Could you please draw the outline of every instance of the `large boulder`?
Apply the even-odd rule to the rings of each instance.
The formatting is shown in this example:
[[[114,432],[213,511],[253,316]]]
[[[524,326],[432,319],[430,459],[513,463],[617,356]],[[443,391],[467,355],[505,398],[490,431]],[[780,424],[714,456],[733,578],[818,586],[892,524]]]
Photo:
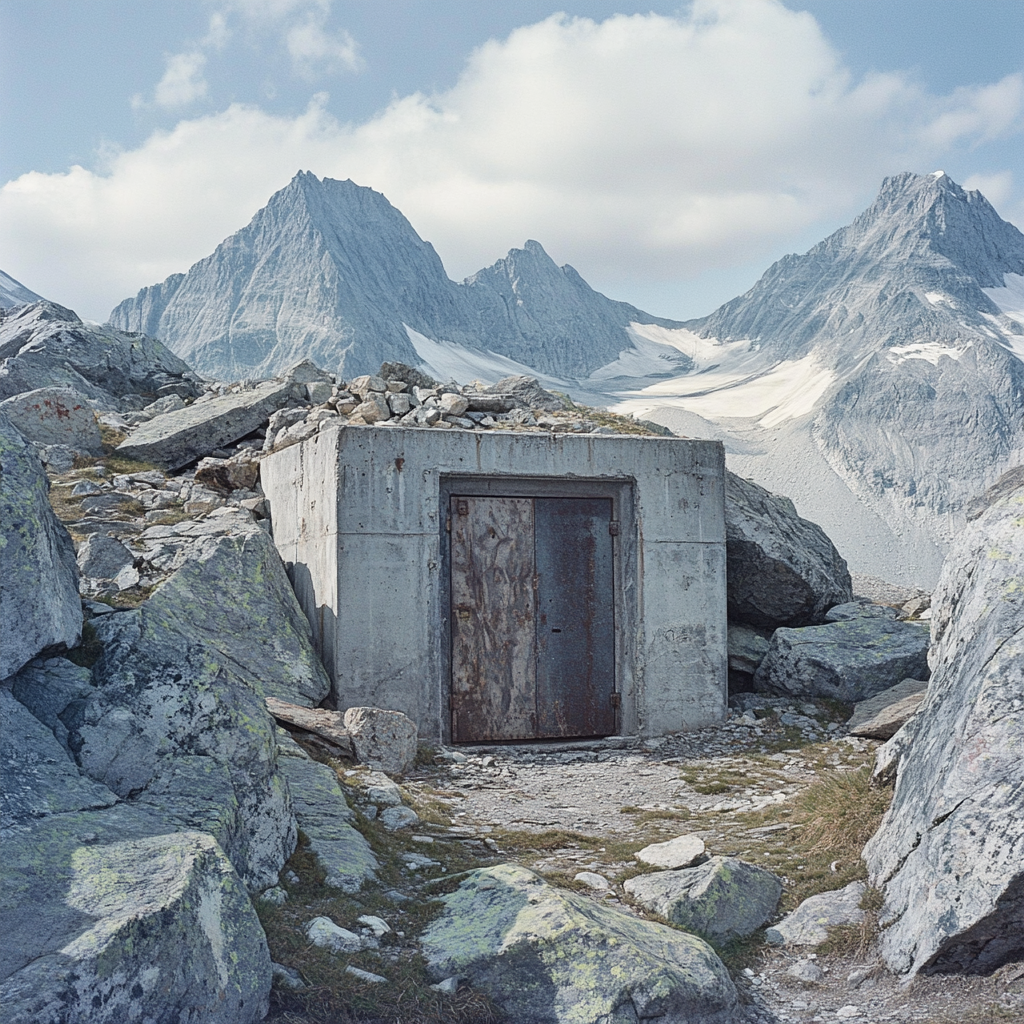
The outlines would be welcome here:
[[[5,414],[26,439],[41,445],[66,445],[77,453],[98,454],[102,451],[102,440],[94,412],[86,397],[70,388],[48,387],[28,392],[0,402],[0,413]]]
[[[933,598],[931,677],[928,692],[916,715],[889,741],[898,770],[892,804],[863,852],[873,884],[884,889],[880,949],[891,970],[908,973],[946,971],[989,972],[1024,953],[1024,666],[1024,487],[995,503],[965,531],[948,556]]]
[[[4,685],[0,690],[0,759],[4,780],[0,826],[4,857],[0,869],[0,1002],[6,1024],[88,1020],[100,1024],[119,1024],[127,1020],[200,1020],[218,1024],[244,1024],[261,1019],[268,1006],[271,970],[266,942],[245,890],[228,859],[212,837],[199,832],[171,832],[151,809],[121,802],[109,788],[82,775],[52,731],[33,716]],[[59,682],[60,674],[50,663],[49,681]]]
[[[664,1024],[709,1024],[734,1020],[737,995],[727,970],[710,947],[698,938],[659,924],[645,921],[582,896],[556,888],[522,866],[504,864],[471,872],[456,892],[442,898],[446,908],[421,937],[429,972],[437,981],[459,975],[490,996],[515,1024],[603,1024],[656,1018]]]
[[[729,621],[764,627],[799,626],[821,623],[830,607],[853,600],[852,581],[845,561],[821,528],[799,516],[791,500],[773,493],[728,471],[726,482],[727,592]]]
[[[724,941],[750,935],[774,915],[782,892],[782,880],[772,873],[733,857],[714,856],[699,866],[638,876],[626,881],[623,888],[646,908],[657,913],[673,924],[713,940]]]
[[[370,707],[350,707],[344,713],[344,725],[351,738],[356,758],[372,768],[392,774],[403,774],[411,768],[416,756],[418,744],[418,731],[414,722],[401,712]]]
[[[818,946],[827,940],[830,929],[842,925],[860,924],[864,918],[864,912],[860,905],[866,888],[862,881],[853,881],[842,889],[824,892],[807,898],[792,912],[775,925],[766,930],[765,937],[769,944],[796,946]]]
[[[155,338],[115,329],[107,325],[85,324],[73,311],[45,300],[0,313],[0,399],[47,387],[69,387],[112,408],[118,408],[124,398],[131,407],[141,407],[140,394],[153,396],[173,392],[185,397],[202,393],[197,380],[187,365]]]
[[[928,674],[927,655],[929,636],[927,624],[897,621],[882,617],[865,616],[811,627],[777,629],[773,635],[769,651],[753,676],[754,691],[804,697],[830,698],[846,702],[860,702],[894,686],[906,677],[926,678]]]
[[[0,414],[0,582],[0,620],[4,640],[0,644],[0,680],[9,677],[44,649],[57,646],[74,647],[81,636],[82,618],[75,551],[70,537],[53,512],[48,499],[49,481],[35,452],[5,415]]]
[[[176,470],[252,432],[268,421],[271,414],[299,395],[297,391],[301,386],[288,381],[271,380],[262,382],[247,390],[240,390],[202,400],[184,408],[162,414],[138,426],[127,440],[120,444],[117,451],[125,457],[155,464],[167,470]]]

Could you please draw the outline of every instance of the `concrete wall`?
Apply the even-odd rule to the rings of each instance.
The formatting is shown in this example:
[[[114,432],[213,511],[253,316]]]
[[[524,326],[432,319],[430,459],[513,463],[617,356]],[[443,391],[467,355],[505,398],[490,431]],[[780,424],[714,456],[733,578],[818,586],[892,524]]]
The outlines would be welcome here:
[[[573,494],[600,493],[613,497],[622,532],[616,542],[617,684],[622,694],[621,733],[655,736],[722,720],[726,704],[726,606],[723,447],[717,442],[627,436],[421,430],[381,427],[337,427],[263,460],[260,476],[271,506],[275,540],[312,626],[318,648],[334,684],[338,707],[369,705],[402,710],[416,721],[422,738],[434,741],[450,739],[446,497],[472,484],[471,493]]]

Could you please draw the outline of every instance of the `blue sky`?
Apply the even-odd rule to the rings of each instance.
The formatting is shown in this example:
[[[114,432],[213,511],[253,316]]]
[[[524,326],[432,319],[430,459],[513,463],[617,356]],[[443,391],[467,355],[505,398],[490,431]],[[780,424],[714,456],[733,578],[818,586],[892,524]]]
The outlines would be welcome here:
[[[961,183],[981,188],[1004,216],[1024,226],[1024,3],[1017,0],[699,0],[695,3],[473,3],[456,0],[182,0],[160,4],[129,0],[0,0],[3,61],[0,65],[0,266],[33,289],[101,320],[118,300],[207,254],[301,168],[382,190],[438,250],[451,276],[460,279],[532,237],[606,293],[665,316],[699,316],[746,288],[775,257],[805,249],[867,205],[885,173],[944,169]]]

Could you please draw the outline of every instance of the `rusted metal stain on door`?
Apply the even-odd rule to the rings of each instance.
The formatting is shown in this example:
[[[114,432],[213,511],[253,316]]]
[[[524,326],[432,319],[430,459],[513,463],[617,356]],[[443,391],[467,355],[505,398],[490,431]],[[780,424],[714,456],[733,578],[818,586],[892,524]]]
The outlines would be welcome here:
[[[452,701],[452,734],[456,742],[607,735],[615,731],[614,689],[615,685],[613,588],[612,502],[605,498],[497,498],[456,496],[451,499]]]
[[[536,730],[536,675],[534,561],[534,506],[530,498],[453,497],[451,503],[452,701],[452,729],[454,741],[532,739]]]

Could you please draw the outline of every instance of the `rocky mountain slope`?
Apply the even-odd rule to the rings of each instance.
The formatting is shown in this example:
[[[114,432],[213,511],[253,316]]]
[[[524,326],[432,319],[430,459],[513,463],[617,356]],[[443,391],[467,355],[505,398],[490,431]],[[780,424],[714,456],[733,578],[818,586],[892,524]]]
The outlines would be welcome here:
[[[623,407],[640,411],[686,434],[720,436],[732,451],[732,468],[792,497],[803,513],[825,525],[855,569],[918,585],[934,584],[945,549],[964,523],[964,505],[1024,457],[1024,235],[1000,217],[979,192],[966,191],[941,172],[933,175],[901,174],[885,180],[876,201],[854,221],[801,256],[787,256],[771,267],[750,291],[675,334],[676,342],[694,358],[694,372],[653,386],[639,381]]]
[[[348,181],[337,181],[301,172],[241,229],[184,274],[176,274],[116,306],[109,319],[113,326],[157,336],[203,373],[230,380],[276,373],[304,357],[348,375],[372,372],[388,358],[417,363],[445,358],[445,348],[477,355],[483,367],[501,366],[498,377],[527,364],[548,375],[586,376],[631,346],[626,328],[632,321],[667,326],[674,325],[593,291],[571,267],[558,267],[535,240],[460,284],[450,281],[435,250],[381,194]],[[680,368],[686,360],[674,352],[665,365]]]
[[[9,309],[17,306],[40,301],[41,297],[4,272],[0,270],[0,309]]]

